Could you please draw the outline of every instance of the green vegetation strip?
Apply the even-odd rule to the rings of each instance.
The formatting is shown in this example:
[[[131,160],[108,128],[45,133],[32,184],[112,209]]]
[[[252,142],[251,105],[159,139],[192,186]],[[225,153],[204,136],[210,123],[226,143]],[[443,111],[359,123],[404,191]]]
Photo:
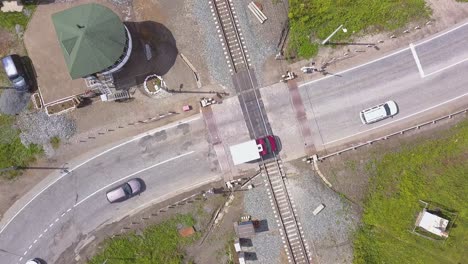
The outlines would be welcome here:
[[[183,263],[184,259],[184,253],[182,247],[197,239],[199,235],[194,235],[190,237],[184,238],[179,235],[177,228],[181,226],[186,227],[193,226],[195,221],[192,215],[178,215],[170,219],[157,225],[150,226],[143,231],[140,236],[134,233],[128,234],[122,237],[115,237],[104,242],[104,249],[90,260],[89,264],[101,264],[105,262],[115,264],[124,264],[133,263],[144,264],[163,263],[168,264]]]
[[[468,248],[468,151],[468,121],[465,121],[444,134],[437,139],[427,141],[413,147],[409,146],[398,152],[386,154],[380,160],[375,160],[368,166],[374,173],[364,211],[362,228],[357,233],[354,243],[355,257],[353,263],[465,263],[468,258],[467,248]],[[458,217],[450,231],[449,237],[445,242],[429,240],[411,233],[417,214],[422,210],[417,200],[422,200],[437,204],[457,213]]]
[[[0,115],[0,169],[4,169],[9,168],[14,166],[19,167],[23,167],[28,165],[36,159],[36,156],[42,153],[42,149],[40,146],[32,144],[26,147],[21,142],[19,135],[19,130],[13,128],[14,117],[4,115]],[[8,178],[13,178],[21,173],[19,170],[7,170],[0,172],[0,176],[5,176]]]
[[[16,24],[20,25],[25,29],[29,21],[30,17],[26,16],[23,12],[7,12],[9,13],[0,12],[0,27],[6,29],[10,31],[14,31],[15,30],[15,26]],[[36,4],[28,4],[23,7],[31,12],[31,17],[36,8]]]
[[[347,34],[340,30],[332,39],[333,42],[346,41],[357,34],[377,32],[383,30],[394,30],[400,28],[411,21],[430,17],[430,10],[426,7],[425,0],[352,0],[289,0],[289,14],[290,24],[289,53],[296,53],[300,57],[309,58],[314,56],[318,51],[318,40],[323,40],[335,30],[342,23],[347,30]]]

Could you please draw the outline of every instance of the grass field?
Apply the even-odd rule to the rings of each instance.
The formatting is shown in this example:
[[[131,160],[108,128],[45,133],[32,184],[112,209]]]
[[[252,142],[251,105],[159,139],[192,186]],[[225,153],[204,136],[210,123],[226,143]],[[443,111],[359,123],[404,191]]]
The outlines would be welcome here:
[[[468,121],[464,121],[452,129],[442,134],[439,138],[425,141],[414,146],[409,145],[397,152],[386,154],[368,164],[369,171],[374,175],[371,181],[368,195],[365,204],[362,228],[357,232],[354,243],[354,263],[435,263],[467,263],[468,257],[468,189]],[[420,208],[418,200],[422,200],[442,205],[449,210],[456,212],[458,216],[448,238],[445,242],[428,240],[410,233]]]
[[[119,237],[109,239],[104,242],[104,249],[91,259],[90,264],[101,264],[107,260],[107,263],[118,264],[126,264],[130,263],[147,264],[162,263],[169,264],[184,263],[184,253],[181,247],[197,239],[198,235],[186,238],[182,238],[178,233],[177,226],[193,226],[195,222],[194,218],[188,214],[184,215],[178,215],[160,224],[146,228],[140,236],[134,233]]]
[[[0,115],[0,169],[7,168],[13,166],[26,166],[35,160],[37,156],[42,153],[42,148],[37,145],[31,145],[27,147],[22,144],[20,139],[18,130],[12,127],[14,121],[14,117],[4,115]],[[9,170],[11,171],[0,172],[0,175],[9,178],[13,178],[21,173],[20,171],[16,170]]]
[[[290,34],[288,48],[290,53],[297,53],[298,57],[308,58],[313,57],[318,51],[318,40],[323,40],[335,30],[342,23],[347,30],[347,34],[340,30],[333,38],[334,41],[348,40],[357,35],[385,30],[394,30],[400,28],[409,22],[413,20],[428,18],[430,14],[430,10],[426,6],[424,0],[352,0],[289,0],[289,4]]]

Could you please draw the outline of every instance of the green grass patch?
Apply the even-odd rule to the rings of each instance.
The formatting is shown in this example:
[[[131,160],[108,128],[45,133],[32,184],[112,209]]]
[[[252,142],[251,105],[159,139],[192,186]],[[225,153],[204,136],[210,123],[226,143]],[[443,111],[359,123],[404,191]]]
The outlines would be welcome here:
[[[436,139],[426,141],[413,146],[407,146],[398,152],[386,154],[370,163],[368,168],[373,174],[364,210],[362,227],[356,234],[354,245],[354,263],[462,263],[466,263],[468,243],[468,202],[468,157],[468,120],[445,132]],[[456,212],[458,216],[448,238],[445,242],[430,240],[416,235],[410,232],[413,228],[417,214],[422,210],[418,200],[427,201],[431,203],[440,205],[451,211]]]
[[[0,12],[0,27],[4,28],[10,31],[14,31],[15,29],[15,25],[18,24],[22,26],[25,29],[32,15],[36,8],[36,4],[27,4],[23,7],[31,12],[31,16],[30,17],[26,16],[23,12],[7,12],[9,13]]]
[[[184,259],[184,253],[182,247],[190,243],[199,238],[199,235],[186,238],[180,236],[177,229],[178,226],[193,226],[195,222],[194,218],[190,215],[178,215],[157,225],[151,226],[145,229],[140,236],[134,233],[128,234],[122,237],[116,237],[105,241],[103,250],[91,259],[88,263],[93,264],[101,264],[108,259],[108,263],[117,264],[124,264],[133,263],[144,264],[163,263],[168,264],[183,263]]]
[[[37,156],[38,155],[42,154],[43,150],[40,146],[32,144],[28,146],[24,146],[21,142],[19,135],[19,130],[13,128],[14,117],[4,115],[0,115],[0,168],[8,168],[13,166],[20,167],[24,167],[35,161]],[[8,178],[13,178],[21,174],[21,170],[11,170],[7,171],[0,172],[0,176],[5,176]]]
[[[50,141],[51,144],[54,149],[58,149],[60,145],[61,141],[61,139],[57,136],[55,136],[51,138]]]
[[[357,34],[371,33],[386,30],[394,30],[402,27],[409,22],[413,20],[424,19],[429,17],[431,12],[423,0],[352,0],[289,0],[289,4],[290,34],[288,48],[290,53],[295,52],[299,57],[308,58],[312,57],[318,53],[318,40],[323,40],[328,36],[342,23],[347,30],[347,34],[340,30],[331,40],[336,42],[350,39]]]

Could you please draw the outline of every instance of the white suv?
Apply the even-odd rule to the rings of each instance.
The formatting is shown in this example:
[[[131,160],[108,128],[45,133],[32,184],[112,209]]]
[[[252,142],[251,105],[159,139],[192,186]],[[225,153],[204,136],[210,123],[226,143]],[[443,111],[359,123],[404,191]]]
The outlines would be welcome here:
[[[395,102],[393,101],[387,101],[387,102],[361,111],[360,113],[360,117],[363,124],[368,124],[373,123],[392,116],[396,115],[398,112],[398,108]]]

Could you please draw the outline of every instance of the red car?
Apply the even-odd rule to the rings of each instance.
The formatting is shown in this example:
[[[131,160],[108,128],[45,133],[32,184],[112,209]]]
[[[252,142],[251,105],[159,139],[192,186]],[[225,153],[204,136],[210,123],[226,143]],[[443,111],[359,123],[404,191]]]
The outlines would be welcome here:
[[[264,138],[267,140],[269,147],[269,152],[272,153],[277,151],[277,147],[275,137],[273,135],[269,135]]]
[[[261,150],[259,146],[259,152],[261,156],[263,156],[269,153],[273,153],[276,152],[277,148],[277,147],[274,135],[269,135],[263,138],[256,139],[256,143],[261,146]]]

